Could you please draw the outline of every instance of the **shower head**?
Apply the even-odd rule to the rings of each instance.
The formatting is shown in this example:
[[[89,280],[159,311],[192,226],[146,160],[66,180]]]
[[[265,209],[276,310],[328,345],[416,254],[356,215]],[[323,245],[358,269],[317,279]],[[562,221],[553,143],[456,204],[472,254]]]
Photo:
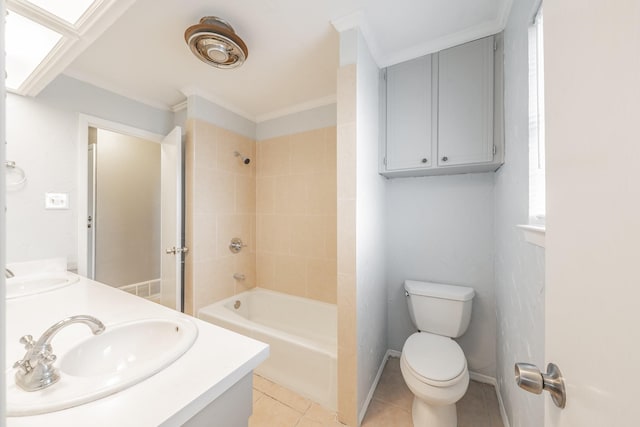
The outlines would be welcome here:
[[[234,156],[236,157],[240,157],[242,161],[245,165],[249,165],[251,161],[252,160],[248,157],[243,156],[240,152],[236,151],[234,151]]]

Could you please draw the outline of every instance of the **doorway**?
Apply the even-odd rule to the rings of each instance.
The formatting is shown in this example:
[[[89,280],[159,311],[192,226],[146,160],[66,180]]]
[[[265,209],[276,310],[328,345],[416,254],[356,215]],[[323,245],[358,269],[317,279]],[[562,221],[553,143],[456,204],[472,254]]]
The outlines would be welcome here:
[[[87,190],[79,192],[87,196],[80,204],[79,224],[83,229],[79,244],[79,273],[99,282],[180,311],[183,307],[183,251],[182,150],[181,129],[177,128],[165,137],[107,122],[88,118],[80,127],[87,145],[82,144],[86,161],[79,172],[80,182]]]

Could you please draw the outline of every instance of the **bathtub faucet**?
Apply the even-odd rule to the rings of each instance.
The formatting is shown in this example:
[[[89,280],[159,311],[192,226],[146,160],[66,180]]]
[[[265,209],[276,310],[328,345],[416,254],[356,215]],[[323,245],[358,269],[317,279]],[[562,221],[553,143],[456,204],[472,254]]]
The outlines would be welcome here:
[[[26,391],[35,391],[43,389],[57,382],[60,378],[59,371],[52,365],[57,358],[52,349],[51,342],[54,336],[62,329],[71,324],[80,323],[86,324],[95,336],[101,333],[105,330],[104,324],[99,320],[94,317],[87,315],[78,315],[65,318],[58,322],[45,331],[38,341],[36,342],[31,335],[25,335],[20,339],[20,343],[25,345],[26,352],[22,360],[15,362],[13,367],[18,369],[15,375],[16,384]]]

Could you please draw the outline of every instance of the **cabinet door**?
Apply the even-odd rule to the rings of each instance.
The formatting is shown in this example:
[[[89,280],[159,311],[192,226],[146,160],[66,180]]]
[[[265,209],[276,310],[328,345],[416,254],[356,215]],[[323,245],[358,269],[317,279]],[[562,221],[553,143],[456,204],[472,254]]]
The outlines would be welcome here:
[[[491,162],[493,157],[493,36],[441,51],[438,55],[438,96],[439,100],[438,115],[438,166],[459,165],[463,164]]]
[[[432,75],[431,56],[426,56],[387,68],[387,101],[386,170],[397,170],[429,167],[432,165],[431,152],[432,137],[431,133],[432,125]]]

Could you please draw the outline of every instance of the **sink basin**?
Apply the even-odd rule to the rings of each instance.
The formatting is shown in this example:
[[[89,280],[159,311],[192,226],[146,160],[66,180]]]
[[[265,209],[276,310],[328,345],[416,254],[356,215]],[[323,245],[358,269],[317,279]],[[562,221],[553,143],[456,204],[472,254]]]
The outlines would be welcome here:
[[[13,277],[6,280],[6,299],[12,299],[40,293],[52,291],[72,284],[79,281],[79,276],[65,271],[39,273]]]
[[[58,354],[56,365],[60,372],[61,379],[55,384],[43,390],[32,392],[24,391],[14,384],[13,378],[15,370],[8,370],[7,375],[7,416],[23,416],[40,414],[69,408],[99,399],[129,387],[159,372],[179,358],[193,345],[198,333],[196,325],[188,319],[146,319],[137,321],[107,326],[105,332],[100,335],[89,337],[63,353],[56,351],[55,340],[53,344],[54,352]]]

